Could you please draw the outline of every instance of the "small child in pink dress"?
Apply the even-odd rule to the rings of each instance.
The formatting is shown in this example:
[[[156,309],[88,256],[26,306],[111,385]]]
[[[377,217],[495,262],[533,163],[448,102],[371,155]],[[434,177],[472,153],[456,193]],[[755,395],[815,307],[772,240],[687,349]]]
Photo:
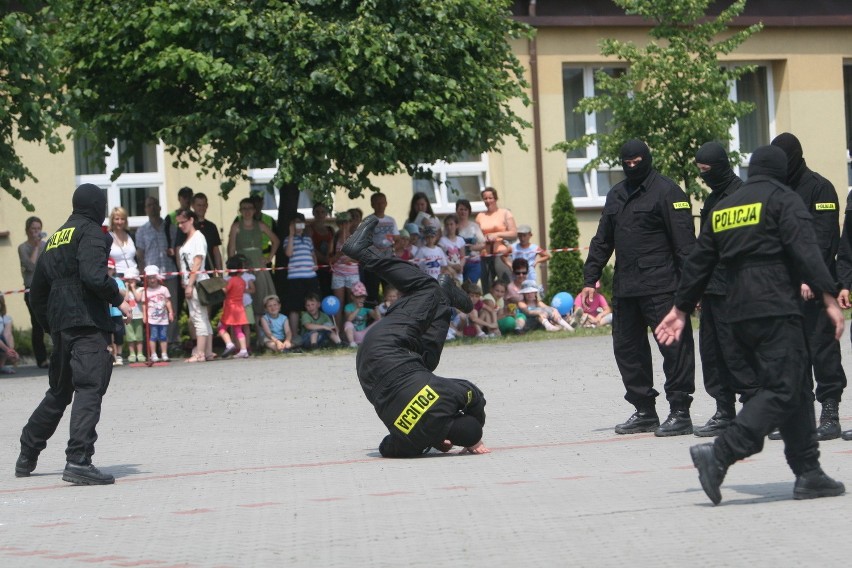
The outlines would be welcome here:
[[[168,326],[174,319],[174,313],[170,299],[171,295],[167,287],[161,284],[163,279],[156,265],[145,266],[145,286],[140,298],[142,303],[143,321],[148,325],[148,344],[149,360],[153,362],[164,361],[170,361],[167,352]],[[161,356],[158,357],[156,347],[159,343]]]
[[[236,336],[240,349],[234,358],[248,358],[247,342],[243,327],[249,323],[246,314],[243,298],[246,288],[246,281],[240,277],[240,271],[244,269],[243,259],[238,255],[227,260],[226,268],[230,271],[225,292],[225,300],[223,306],[223,310],[217,332],[226,344],[226,350],[221,354],[223,358],[229,357],[237,349],[231,338],[228,329]]]

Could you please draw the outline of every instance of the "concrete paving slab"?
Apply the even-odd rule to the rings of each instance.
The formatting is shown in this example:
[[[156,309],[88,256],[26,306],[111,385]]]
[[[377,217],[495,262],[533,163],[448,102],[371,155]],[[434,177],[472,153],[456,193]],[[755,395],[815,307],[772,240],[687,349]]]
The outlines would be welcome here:
[[[94,463],[117,477],[115,486],[77,488],[61,481],[69,419],[64,419],[31,478],[13,478],[20,429],[47,387],[46,377],[35,371],[0,380],[0,466],[0,536],[0,564],[11,567],[136,566],[203,568],[257,566],[673,566],[690,565],[739,566],[848,565],[852,511],[847,497],[798,502],[792,499],[793,476],[785,464],[781,442],[767,442],[764,452],[732,467],[723,486],[723,503],[714,508],[701,489],[687,448],[704,440],[689,436],[660,439],[648,434],[617,436],[611,428],[631,414],[611,352],[611,337],[559,337],[527,344],[490,341],[475,345],[447,346],[438,374],[472,379],[488,399],[485,442],[494,452],[483,456],[433,454],[412,460],[385,460],[376,450],[385,430],[361,392],[354,373],[354,352],[268,357],[162,367],[116,369],[104,405]],[[840,480],[852,482],[852,443],[836,440],[821,445],[824,470]],[[698,376],[693,421],[702,424],[715,410]],[[852,427],[852,413],[841,407],[845,427]],[[657,352],[656,382],[663,383]]]

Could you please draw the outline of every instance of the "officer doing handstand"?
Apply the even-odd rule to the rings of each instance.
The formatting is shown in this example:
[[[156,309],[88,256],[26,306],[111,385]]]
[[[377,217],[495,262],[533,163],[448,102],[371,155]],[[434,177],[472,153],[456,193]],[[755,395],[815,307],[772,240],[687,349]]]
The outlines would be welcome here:
[[[491,451],[482,443],[482,431],[485,421],[485,399],[479,388],[469,381],[439,377],[432,373],[438,364],[447,333],[452,306],[466,313],[473,309],[470,300],[448,275],[442,275],[440,281],[430,277],[413,265],[372,246],[374,228],[379,219],[372,215],[367,217],[343,246],[343,253],[361,263],[365,270],[372,271],[405,295],[393,304],[382,319],[371,326],[357,353],[356,366],[360,383],[366,396],[389,431],[379,445],[382,457],[401,458],[418,456],[433,447],[446,453],[455,445],[464,447],[463,452],[482,454]]]

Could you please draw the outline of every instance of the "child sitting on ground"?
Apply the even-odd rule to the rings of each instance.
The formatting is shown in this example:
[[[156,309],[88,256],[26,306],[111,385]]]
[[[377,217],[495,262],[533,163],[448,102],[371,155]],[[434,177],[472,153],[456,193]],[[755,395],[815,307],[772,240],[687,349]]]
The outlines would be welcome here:
[[[342,342],[336,327],[329,316],[320,310],[321,303],[318,295],[310,291],[305,298],[305,311],[301,312],[300,322],[301,326],[302,348],[307,349],[313,349],[326,346],[330,342],[338,347]]]
[[[482,338],[499,336],[500,333],[493,313],[484,308],[484,304],[482,298],[482,289],[478,284],[466,283],[464,287],[465,288],[474,307],[472,311],[467,314],[467,324],[464,329],[464,335],[468,337],[477,337]]]
[[[580,294],[577,295],[575,302],[576,306],[573,312],[573,317],[572,322],[574,326],[581,325],[588,328],[593,328],[612,324],[612,310],[607,301],[604,295],[599,292],[600,282],[598,281],[595,286],[595,292],[592,301],[588,304],[583,301]]]
[[[226,347],[222,354],[222,358],[227,358],[235,352],[236,348],[227,329],[236,336],[240,349],[235,358],[248,358],[247,343],[244,327],[248,322],[243,301],[247,283],[240,277],[240,271],[244,269],[244,263],[241,256],[237,255],[228,259],[226,266],[229,272],[225,293],[225,299],[222,313],[217,330],[218,334],[225,343]]]
[[[399,291],[391,285],[387,285],[383,287],[383,302],[376,307],[376,319],[380,319],[385,316],[391,305],[399,299],[400,295]]]
[[[375,311],[364,306],[367,296],[366,288],[363,283],[358,282],[353,285],[351,290],[352,296],[352,302],[346,305],[344,309],[345,318],[344,331],[345,335],[350,347],[355,348],[360,345],[366,334],[370,319],[376,320]]]
[[[523,297],[518,306],[521,311],[527,316],[527,321],[534,320],[538,321],[547,331],[558,331],[562,329],[569,331],[574,331],[574,328],[566,321],[562,317],[557,309],[540,302],[538,298],[539,290],[538,286],[535,281],[527,280],[524,284],[520,291]]]
[[[502,280],[495,279],[491,286],[490,292],[482,298],[483,304],[481,312],[486,311],[493,315],[498,327],[500,334],[522,333],[524,329],[525,321],[523,314],[516,316],[516,309],[510,311],[505,301],[507,286]]]
[[[12,321],[12,317],[7,315],[7,311],[4,294],[0,293],[0,373],[5,374],[15,374],[14,364],[18,362],[20,358],[14,347],[14,341]]]
[[[143,321],[148,325],[148,351],[150,361],[157,362],[161,360],[166,362],[170,359],[167,352],[168,344],[168,326],[174,319],[174,314],[170,300],[171,296],[167,287],[162,285],[162,278],[157,265],[149,265],[144,268],[146,284],[141,296],[143,315]],[[161,356],[158,357],[156,347],[159,342]]]
[[[261,318],[260,323],[264,344],[266,348],[276,352],[286,352],[292,349],[292,333],[287,316],[281,313],[281,303],[278,295],[269,295],[264,298],[263,303],[265,309],[265,313]]]
[[[143,347],[144,338],[143,317],[141,306],[142,292],[138,285],[139,281],[139,273],[137,268],[133,267],[128,267],[125,271],[123,277],[127,290],[126,300],[131,307],[131,322],[125,326],[125,341],[128,347],[128,362],[132,363],[139,362],[146,362]]]

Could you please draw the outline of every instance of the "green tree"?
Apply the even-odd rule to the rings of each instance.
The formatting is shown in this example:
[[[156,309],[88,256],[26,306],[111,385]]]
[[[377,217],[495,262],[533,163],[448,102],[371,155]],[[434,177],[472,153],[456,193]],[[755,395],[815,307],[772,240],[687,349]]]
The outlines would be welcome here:
[[[16,185],[29,179],[37,182],[35,175],[22,161],[14,145],[20,141],[45,143],[52,153],[63,150],[62,138],[57,134],[57,127],[64,121],[68,121],[60,76],[56,71],[57,58],[49,37],[41,30],[42,14],[11,10],[7,1],[0,4],[0,187],[24,206],[30,212],[35,208]],[[21,6],[15,6],[15,10],[20,10]]]
[[[578,139],[557,144],[554,148],[563,151],[583,148],[596,141],[600,152],[587,166],[587,171],[603,164],[616,165],[619,161],[619,151],[624,142],[632,138],[642,139],[652,148],[655,166],[664,174],[684,184],[690,194],[703,197],[703,190],[696,181],[698,171],[694,163],[694,155],[700,145],[711,140],[730,142],[730,128],[738,118],[753,110],[750,103],[733,103],[728,97],[731,83],[744,74],[753,70],[753,66],[725,67],[719,63],[717,56],[730,53],[762,28],[756,24],[731,34],[727,26],[744,8],[746,0],[738,0],[716,17],[707,17],[707,8],[712,0],[614,0],[627,14],[642,16],[656,23],[650,31],[651,41],[643,47],[613,39],[603,39],[600,53],[628,63],[628,70],[618,77],[599,72],[596,76],[596,87],[601,95],[581,100],[576,112],[590,113],[610,110],[613,116],[608,132],[588,134]],[[732,160],[738,160],[738,155],[732,151]]]
[[[548,304],[556,293],[565,291],[575,295],[583,288],[583,268],[584,264],[579,251],[579,232],[575,208],[568,187],[565,183],[560,183],[551,211],[552,219],[549,230],[550,246],[554,249],[570,248],[575,250],[568,252],[555,252],[548,264],[548,278],[547,289],[545,298]]]
[[[146,141],[162,139],[180,167],[193,162],[221,176],[224,196],[248,168],[277,162],[279,170],[276,179],[294,213],[298,188],[312,190],[315,199],[326,200],[339,187],[354,197],[373,187],[370,176],[414,171],[417,162],[432,162],[460,151],[482,152],[497,149],[508,136],[522,144],[521,129],[529,126],[509,108],[512,101],[527,101],[522,67],[511,50],[507,39],[523,36],[528,28],[510,19],[507,0],[258,0],[249,2],[233,0],[119,0],[104,3],[85,0],[54,0],[68,71],[67,83],[73,102],[88,130],[85,134],[99,146],[117,138],[129,141],[128,153]]]

